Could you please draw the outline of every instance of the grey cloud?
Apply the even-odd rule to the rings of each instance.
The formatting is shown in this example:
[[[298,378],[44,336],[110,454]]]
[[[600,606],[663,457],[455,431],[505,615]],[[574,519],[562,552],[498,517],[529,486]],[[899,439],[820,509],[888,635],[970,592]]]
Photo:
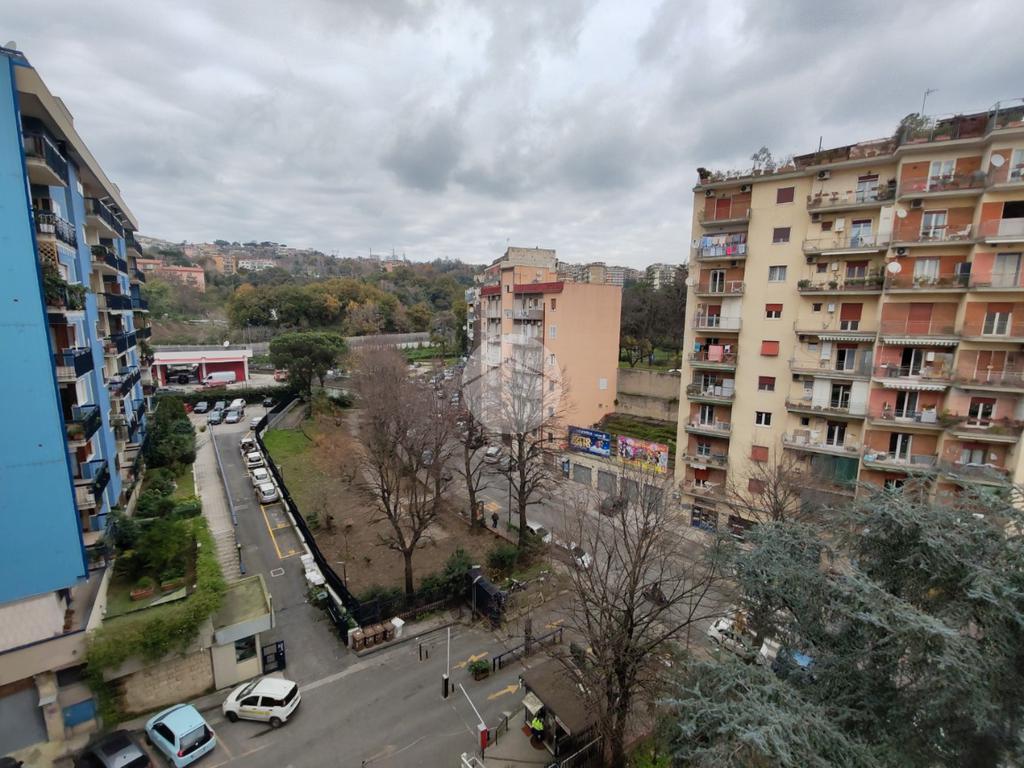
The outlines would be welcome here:
[[[457,165],[461,155],[462,141],[459,129],[454,120],[447,118],[441,118],[421,127],[417,126],[400,130],[391,149],[382,159],[383,166],[393,172],[407,186],[426,191],[441,191],[447,187],[450,176]]]

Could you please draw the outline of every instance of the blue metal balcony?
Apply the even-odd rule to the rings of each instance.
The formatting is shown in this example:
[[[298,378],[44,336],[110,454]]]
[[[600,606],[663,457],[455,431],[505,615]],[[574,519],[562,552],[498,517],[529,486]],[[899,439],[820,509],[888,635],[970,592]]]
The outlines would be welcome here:
[[[58,382],[67,383],[73,382],[95,368],[90,347],[75,347],[65,349],[55,355],[55,364]]]
[[[68,174],[68,162],[53,139],[46,133],[39,131],[30,131],[23,134],[27,169],[30,180],[36,184],[42,184],[50,186],[67,186]]]
[[[102,424],[100,409],[97,405],[86,405],[82,406],[73,406],[70,420],[66,418],[66,434],[69,441],[75,443],[88,441],[98,430]]]
[[[106,228],[113,236],[120,237],[124,237],[124,230],[121,223],[110,208],[102,201],[97,198],[85,198],[86,210],[87,218],[93,219],[92,225]]]
[[[45,237],[53,237],[74,248],[77,247],[77,235],[74,225],[53,213],[38,210],[35,214],[36,230],[38,235]]]
[[[118,256],[115,251],[107,246],[99,245],[92,245],[91,249],[94,260],[107,266],[119,273],[128,274],[129,269],[127,260]]]

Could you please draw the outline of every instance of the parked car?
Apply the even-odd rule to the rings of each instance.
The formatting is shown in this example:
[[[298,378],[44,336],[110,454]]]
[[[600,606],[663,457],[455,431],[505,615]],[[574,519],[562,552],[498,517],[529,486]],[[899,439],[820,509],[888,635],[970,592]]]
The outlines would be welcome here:
[[[246,402],[244,398],[236,398],[230,403],[230,408],[238,411],[244,415],[245,408],[246,406]]]
[[[222,387],[230,384],[234,384],[237,380],[237,376],[235,372],[231,371],[225,372],[216,372],[208,374],[203,380],[203,386],[208,388],[213,387]]]
[[[210,409],[209,403],[206,401],[199,401],[193,408],[193,412],[199,414],[207,413]]]
[[[486,449],[484,456],[484,461],[491,463],[497,463],[501,455],[501,446],[491,446]]]
[[[256,492],[257,498],[261,504],[268,504],[278,501],[280,497],[276,486],[271,482],[265,482],[256,487]]]
[[[250,430],[254,430],[258,429],[263,417],[253,417],[250,421],[249,426]]]
[[[264,467],[256,467],[251,472],[251,478],[254,489],[265,483],[272,482],[272,479],[268,469]]]
[[[536,537],[546,544],[551,542],[551,533],[545,528],[539,524],[528,520],[526,524],[528,534]]]
[[[186,704],[179,704],[162,711],[147,721],[145,727],[147,741],[159,750],[175,768],[181,768],[192,764],[213,750],[216,745],[216,735],[194,706]]]
[[[276,729],[291,718],[301,702],[301,696],[296,682],[280,678],[265,677],[240,686],[232,691],[222,705],[222,710],[226,718],[231,722],[237,722],[240,718],[267,722]]]
[[[706,633],[710,640],[746,661],[753,660],[757,653],[757,649],[753,647],[753,637],[748,633],[738,630],[732,617],[727,616],[718,619],[710,625]]]
[[[274,405],[274,398],[268,396],[263,399],[262,404],[264,408],[272,408]]]
[[[227,423],[232,424],[240,422],[242,417],[242,413],[238,411],[233,409],[229,409],[226,413],[224,421]]]
[[[245,459],[247,468],[253,469],[252,468],[264,466],[264,461],[262,455],[257,451],[253,451],[246,454]]]
[[[152,761],[142,748],[126,730],[116,730],[90,743],[74,761],[75,768],[152,768]]]
[[[222,410],[222,411],[227,409],[227,402],[223,400],[218,400],[220,401],[216,401],[213,407],[214,410]]]
[[[257,450],[258,446],[256,439],[250,436],[244,436],[239,443],[240,450],[243,455],[251,452]]]
[[[224,411],[219,409],[215,409],[208,414],[208,425],[215,425],[223,423],[224,419]]]
[[[569,543],[568,551],[573,560],[574,565],[579,568],[586,570],[592,566],[593,560],[591,556],[575,543]]]
[[[814,661],[812,657],[803,652],[784,648],[780,648],[771,664],[772,671],[778,676],[784,679],[789,678],[794,678],[798,680],[813,680],[815,676],[814,671]]]

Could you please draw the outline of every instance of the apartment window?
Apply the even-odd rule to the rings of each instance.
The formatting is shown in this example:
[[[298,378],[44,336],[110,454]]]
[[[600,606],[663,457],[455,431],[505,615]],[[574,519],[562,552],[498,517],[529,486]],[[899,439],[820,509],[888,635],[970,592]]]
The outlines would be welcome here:
[[[988,425],[994,417],[994,410],[996,402],[995,398],[983,398],[973,397],[970,402],[968,414],[971,423],[975,425]]]
[[[783,282],[786,280],[787,272],[787,267],[784,265],[774,265],[769,267],[768,280],[770,282]]]
[[[771,426],[772,415],[771,412],[759,411],[755,411],[755,425],[760,426]]]
[[[846,410],[850,407],[851,387],[849,384],[833,384],[831,388],[830,399],[830,407],[835,409]]]
[[[927,211],[923,213],[920,233],[922,240],[937,239],[941,239],[945,236],[947,221],[947,212],[944,210],[940,211]]]
[[[752,445],[751,450],[751,459],[755,461],[764,462],[769,461],[769,448],[765,446]]]
[[[508,293],[512,293],[512,285],[510,284],[506,284],[505,287],[505,292]]]
[[[858,178],[856,194],[857,202],[863,202],[877,199],[878,175],[866,175]]]
[[[715,422],[715,409],[713,405],[707,404],[702,404],[700,407],[698,412],[699,424],[704,425],[713,425]]]
[[[821,312],[822,310],[822,303],[818,302],[814,302],[813,304],[812,302],[812,312]]]
[[[955,161],[949,158],[948,160],[932,161],[930,165],[930,172],[928,182],[928,188],[931,189],[935,185],[941,186],[951,180],[954,173]]]
[[[1007,335],[1009,331],[1011,316],[1010,311],[1000,310],[995,310],[990,307],[985,317],[983,329],[983,335]]]
[[[696,446],[696,455],[702,457],[709,457],[712,453],[712,447],[710,441],[698,440]]]
[[[826,273],[828,268],[828,262],[816,262],[816,273],[821,274]]]
[[[759,495],[764,492],[764,482],[757,478],[748,478],[748,492]]]
[[[847,263],[846,274],[846,278],[866,278],[868,267],[868,261],[852,261]]]
[[[794,202],[795,192],[795,187],[792,186],[788,187],[777,188],[777,204],[790,203]]]
[[[779,341],[771,340],[763,340],[761,347],[761,356],[778,356],[779,352]]]
[[[758,391],[774,391],[776,379],[770,376],[759,376],[758,381]]]
[[[858,329],[863,307],[862,303],[842,303],[840,310],[840,329],[846,331],[854,331]]]
[[[557,304],[557,299],[555,298],[551,298],[551,310],[555,312]]]
[[[856,347],[839,346],[836,353],[835,370],[853,370],[855,366],[856,354]]]
[[[821,221],[821,231],[824,232],[832,231],[833,227],[833,220]]]
[[[791,227],[775,227],[773,230],[773,243],[789,243]]]
[[[557,326],[553,324],[549,326],[549,330],[548,337],[552,339],[557,338]]]
[[[782,317],[783,304],[766,304],[765,315],[767,319],[778,319]]]
[[[599,378],[598,383],[598,388],[603,391],[608,389],[608,378]]]
[[[806,427],[810,426],[810,417],[805,416],[800,418],[800,426],[802,427]]]
[[[1015,149],[1013,153],[1010,166],[1009,179],[1012,181],[1018,181],[1024,178],[1024,149]]]
[[[827,422],[826,439],[826,444],[833,447],[842,447],[845,445],[846,425],[844,422],[831,422]]]

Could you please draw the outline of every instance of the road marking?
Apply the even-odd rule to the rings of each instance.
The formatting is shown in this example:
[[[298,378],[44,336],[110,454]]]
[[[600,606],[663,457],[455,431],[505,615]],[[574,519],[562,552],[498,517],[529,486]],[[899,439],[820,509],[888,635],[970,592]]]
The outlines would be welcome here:
[[[264,518],[266,526],[274,547],[279,559],[282,559],[282,556],[268,518],[267,515],[266,508],[260,503],[260,508]]]
[[[271,570],[269,574],[272,578],[275,577],[283,576],[285,572],[284,568],[279,567]]]
[[[238,759],[244,758],[270,746],[270,741],[238,755]],[[214,763],[208,766],[208,768],[219,768],[237,759],[229,754],[229,759],[218,763]],[[219,740],[220,745],[224,747],[224,742]],[[224,751],[227,751],[226,746]]]
[[[465,660],[457,663],[453,665],[454,668],[459,669],[465,668],[469,664],[484,658],[488,657],[488,652],[483,652],[483,653],[471,655]]]
[[[518,691],[520,687],[518,684],[511,684],[487,696],[488,701],[492,701],[502,696]]]
[[[558,628],[562,624],[564,620],[560,618],[552,622],[546,624],[544,628],[553,629]]]
[[[501,511],[501,506],[497,503],[493,501],[486,501],[484,505],[486,510],[493,511]]]

